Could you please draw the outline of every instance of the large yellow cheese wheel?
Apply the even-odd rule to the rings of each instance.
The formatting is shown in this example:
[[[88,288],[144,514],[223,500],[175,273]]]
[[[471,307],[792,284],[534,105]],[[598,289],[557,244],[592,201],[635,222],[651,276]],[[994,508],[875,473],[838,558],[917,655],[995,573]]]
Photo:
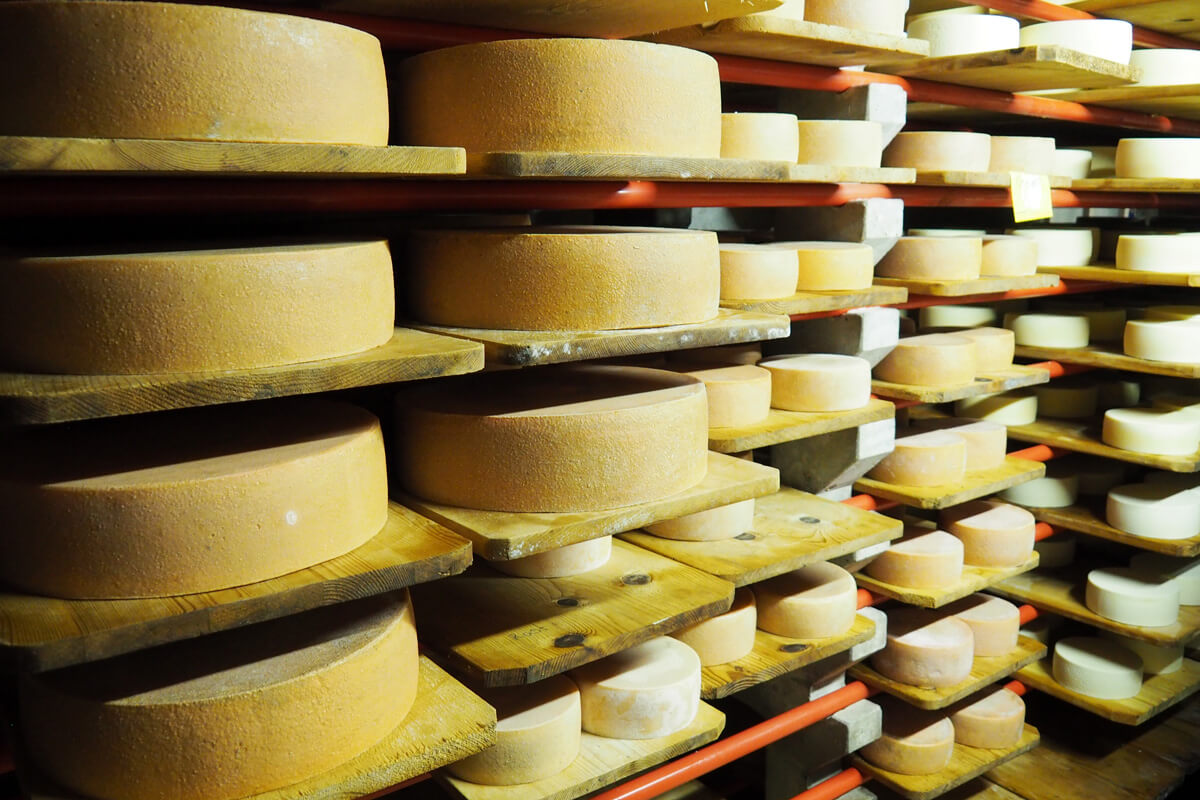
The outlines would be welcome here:
[[[866,244],[842,242],[779,242],[768,246],[796,252],[798,260],[798,279],[795,286],[797,291],[845,291],[869,289],[872,285],[875,262],[872,248]]]
[[[908,775],[930,775],[941,772],[949,765],[954,749],[954,726],[943,712],[926,711],[889,698],[881,698],[883,707],[883,730],[880,738],[862,748],[861,753],[866,760],[888,771]]]
[[[712,666],[729,663],[745,657],[754,648],[757,625],[757,617],[755,596],[749,587],[737,589],[731,609],[727,612],[671,634],[675,638],[691,647],[698,654],[702,666]]]
[[[489,373],[413,387],[398,397],[398,427],[393,455],[401,483],[409,492],[439,503],[491,510],[533,512],[595,511],[652,501],[691,488],[705,477],[707,466],[707,406],[703,384],[695,378],[670,372],[631,367],[574,365],[525,373]]]
[[[734,243],[721,243],[720,248],[720,299],[725,300],[766,300],[790,297],[797,291],[797,265],[795,252],[769,245]]]
[[[972,381],[977,373],[975,362],[975,344],[973,340],[954,334],[927,334],[901,339],[893,350],[876,365],[874,372],[876,378],[889,382],[916,385],[956,385]]]
[[[799,164],[875,168],[880,168],[883,148],[882,125],[877,122],[856,120],[799,120],[798,125],[799,139],[798,158]]]
[[[1010,235],[984,235],[982,239],[982,248],[981,275],[988,277],[1016,277],[1036,274],[1037,267],[1038,243],[1029,239]]]
[[[992,135],[991,140],[991,155],[989,165],[989,172],[1018,172],[1047,175],[1053,174],[1054,165],[1055,140],[1051,137],[1003,136]]]
[[[721,158],[728,158],[785,161],[793,163],[797,161],[799,145],[799,134],[796,115],[777,113],[722,113]]]
[[[953,686],[967,679],[973,666],[974,648],[972,628],[963,621],[942,611],[913,608],[902,608],[888,613],[887,646],[872,657],[872,666],[883,675],[902,683],[925,688],[941,688]]]
[[[1134,235],[1124,234],[1119,236],[1115,253],[1116,267],[1120,269],[1155,272],[1200,272],[1196,257],[1196,247],[1200,242],[1194,236],[1174,234]]]
[[[944,430],[960,437],[965,441],[967,458],[966,471],[971,472],[992,469],[1001,465],[1005,460],[1007,444],[1007,429],[1005,425],[995,422],[984,420],[975,421],[953,418],[936,421],[921,421],[920,429],[925,430]]]
[[[896,440],[895,449],[868,473],[869,477],[888,483],[912,486],[940,486],[959,482],[965,477],[966,459],[966,444],[963,438],[950,432],[931,431],[926,433],[905,436]]]
[[[805,0],[805,19],[820,23],[879,33],[903,36],[905,16],[909,6],[909,0]]]
[[[721,156],[721,98],[716,60],[695,50],[638,41],[552,38],[505,40],[465,45],[423,53],[402,63],[392,81],[397,141],[409,145],[462,146],[472,153],[506,151],[599,153],[714,158]]]
[[[0,135],[333,143],[386,146],[388,139],[388,107],[384,66],[379,40],[363,31],[313,19],[219,7],[145,2],[55,2],[9,2],[0,5]]]
[[[972,280],[980,277],[983,257],[982,239],[976,237],[960,236],[952,237],[902,236],[877,265],[876,272],[880,277],[921,280]]]
[[[1033,551],[1035,519],[1026,509],[992,500],[978,500],[956,506],[942,513],[943,527],[964,542],[964,560],[966,564],[988,568],[1020,565],[1028,560]]]
[[[783,410],[811,412],[845,411],[863,407],[869,403],[871,370],[869,362],[864,358],[833,354],[802,354],[776,357],[760,363],[761,367],[769,371],[772,377],[772,406]]]
[[[771,371],[750,364],[693,370],[686,373],[704,382],[707,397],[709,427],[740,427],[754,424],[766,418],[770,411],[772,392]]]
[[[924,171],[951,171],[986,172],[990,162],[991,151],[989,135],[976,133],[915,131],[898,133],[883,153],[882,165],[888,167],[906,167]]]
[[[956,584],[961,578],[963,566],[963,546],[961,541],[945,531],[930,531],[904,537],[866,565],[865,570],[867,574],[879,580],[899,586],[914,588],[935,588]]]
[[[10,369],[50,373],[94,374],[208,371],[255,368],[309,361],[360,352],[386,343],[393,334],[395,311],[391,261],[386,242],[375,242],[134,253],[50,255],[0,255],[0,364]]]
[[[1119,178],[1151,178],[1200,179],[1200,138],[1129,138],[1118,141],[1115,162],[1115,175]]]
[[[1171,480],[1159,480],[1151,482],[1115,486],[1108,491],[1106,498],[1106,519],[1110,525],[1128,533],[1155,539],[1189,539],[1200,534],[1200,498],[1193,492],[1179,487]]]
[[[287,786],[331,769],[370,748],[399,725],[415,701],[419,659],[412,610],[406,591],[345,604],[22,679],[21,690],[23,741],[36,764],[59,785],[101,800],[154,797],[182,800],[230,800]]]
[[[1005,749],[1013,747],[1019,742],[1024,731],[1025,705],[1020,696],[1008,689],[1000,686],[993,686],[955,707],[950,719],[954,727],[956,742],[972,747],[991,749]]]
[[[1123,334],[1123,348],[1126,355],[1147,360],[1178,363],[1200,363],[1200,341],[1196,338],[1200,330],[1200,324],[1194,319],[1162,320],[1131,320],[1126,323]]]
[[[266,580],[339,556],[366,542],[380,531],[387,518],[387,487],[383,443],[378,419],[357,407],[317,400],[278,401],[268,407],[239,405],[26,430],[0,448],[0,579],[38,594],[74,598],[148,597],[197,593]]]
[[[758,626],[763,630],[785,637],[803,639],[826,638],[843,634],[853,626],[857,608],[857,587],[850,573],[838,566],[824,562],[818,562],[770,579],[756,585],[755,590],[758,606]]]
[[[670,735],[690,725],[699,709],[702,668],[699,657],[694,650],[679,640],[662,636],[578,668],[571,673],[581,692],[583,730],[598,736],[621,739],[647,739]]]

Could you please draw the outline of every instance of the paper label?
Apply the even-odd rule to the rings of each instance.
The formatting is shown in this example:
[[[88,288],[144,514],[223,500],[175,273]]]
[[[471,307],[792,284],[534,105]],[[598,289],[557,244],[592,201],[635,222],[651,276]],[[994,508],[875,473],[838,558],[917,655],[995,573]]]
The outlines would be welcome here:
[[[1018,172],[1011,172],[1010,177],[1010,190],[1014,220],[1017,223],[1050,218],[1053,211],[1051,190],[1048,176]]]

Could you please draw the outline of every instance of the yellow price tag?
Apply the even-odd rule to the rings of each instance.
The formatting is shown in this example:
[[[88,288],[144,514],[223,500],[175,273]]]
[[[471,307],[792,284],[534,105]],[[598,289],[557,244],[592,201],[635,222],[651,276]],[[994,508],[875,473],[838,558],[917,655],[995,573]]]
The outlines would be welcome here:
[[[1014,219],[1018,223],[1034,220],[1051,218],[1053,211],[1051,189],[1048,176],[1018,172],[1011,172],[1010,177],[1010,190]]]

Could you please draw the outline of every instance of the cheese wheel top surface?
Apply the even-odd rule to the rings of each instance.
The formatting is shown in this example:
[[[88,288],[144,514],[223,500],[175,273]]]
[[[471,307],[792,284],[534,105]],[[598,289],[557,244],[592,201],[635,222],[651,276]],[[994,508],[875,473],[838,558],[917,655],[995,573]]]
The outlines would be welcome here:
[[[1035,517],[1027,510],[1010,504],[992,500],[977,500],[955,506],[943,514],[943,521],[953,525],[961,525],[982,530],[1003,530],[1035,525]]]
[[[961,555],[962,545],[960,540],[945,531],[936,530],[911,537],[907,536],[892,544],[891,551],[897,553],[919,555],[940,555],[948,551],[958,551]]]
[[[1019,615],[1017,607],[1010,602],[1001,598],[981,593],[976,593],[948,607],[949,612],[970,624],[974,622],[986,622],[1007,620]]]

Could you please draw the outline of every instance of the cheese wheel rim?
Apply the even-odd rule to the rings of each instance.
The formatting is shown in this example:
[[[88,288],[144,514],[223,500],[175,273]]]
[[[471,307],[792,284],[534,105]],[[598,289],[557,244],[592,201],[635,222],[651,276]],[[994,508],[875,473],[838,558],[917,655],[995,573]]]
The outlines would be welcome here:
[[[796,115],[781,113],[726,113],[721,115],[722,126],[721,137],[721,158],[785,161],[796,164],[799,150],[799,133]]]

